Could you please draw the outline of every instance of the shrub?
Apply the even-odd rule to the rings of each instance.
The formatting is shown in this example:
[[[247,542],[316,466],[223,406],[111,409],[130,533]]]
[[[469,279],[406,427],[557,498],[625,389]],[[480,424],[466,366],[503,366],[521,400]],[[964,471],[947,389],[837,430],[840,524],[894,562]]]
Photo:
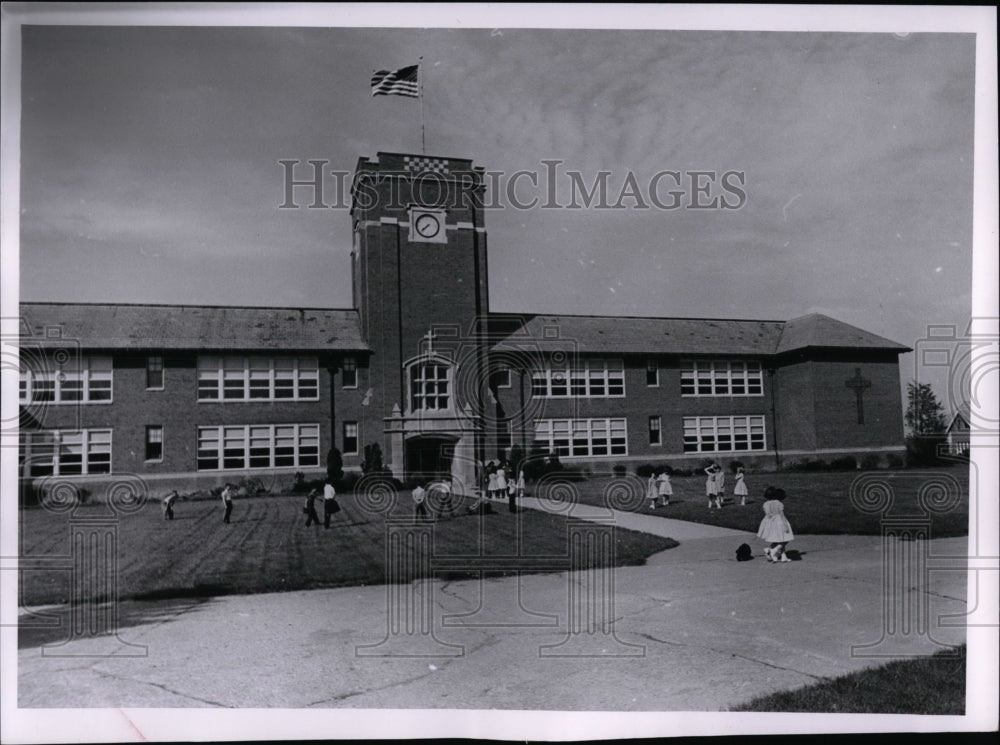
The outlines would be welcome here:
[[[245,477],[236,485],[241,493],[247,496],[255,496],[268,492],[260,478],[256,477]]]
[[[336,482],[343,477],[343,460],[341,452],[335,447],[331,447],[327,455],[327,475],[331,482]]]
[[[907,465],[913,467],[920,467],[935,466],[940,464],[939,451],[939,445],[946,443],[946,438],[942,435],[937,436],[911,436],[906,439],[906,456]]]
[[[738,460],[734,460],[729,463],[729,468],[731,473],[735,474],[739,468],[743,468],[744,464]]]
[[[636,475],[641,478],[649,478],[655,471],[655,467],[651,464],[640,464],[636,469]]]
[[[621,478],[626,476],[627,472],[627,467],[622,464],[617,464],[613,467],[612,472],[615,477]]]
[[[881,456],[876,453],[870,453],[865,455],[861,462],[861,468],[865,470],[874,470],[879,468],[881,464]]]
[[[857,460],[854,456],[846,455],[832,460],[829,465],[832,470],[856,470],[858,466]]]
[[[886,456],[886,460],[888,468],[896,469],[904,467],[905,463],[904,458],[896,453],[890,453]]]

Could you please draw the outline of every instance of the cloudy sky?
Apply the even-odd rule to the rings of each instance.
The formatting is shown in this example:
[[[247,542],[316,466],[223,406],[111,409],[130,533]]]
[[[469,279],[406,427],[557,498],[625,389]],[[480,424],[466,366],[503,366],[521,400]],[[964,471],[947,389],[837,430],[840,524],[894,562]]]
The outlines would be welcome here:
[[[971,304],[975,35],[950,33],[818,33],[641,30],[117,27],[35,26],[23,28],[20,286],[22,300],[101,301],[349,307],[350,218],[346,209],[311,209],[285,210],[282,159],[327,159],[331,170],[352,171],[359,156],[420,150],[420,104],[414,99],[369,96],[371,72],[422,62],[427,154],[470,158],[491,172],[537,171],[538,190],[522,179],[521,198],[545,197],[545,159],[558,159],[589,183],[605,170],[612,204],[632,172],[642,191],[660,170],[745,173],[745,204],[737,210],[641,209],[628,197],[624,209],[515,209],[503,194],[494,195],[503,208],[488,212],[491,309],[499,311],[783,319],[819,311],[913,347],[928,324],[968,324]],[[557,182],[557,200],[569,202],[568,178]],[[715,183],[707,199],[725,195]]]

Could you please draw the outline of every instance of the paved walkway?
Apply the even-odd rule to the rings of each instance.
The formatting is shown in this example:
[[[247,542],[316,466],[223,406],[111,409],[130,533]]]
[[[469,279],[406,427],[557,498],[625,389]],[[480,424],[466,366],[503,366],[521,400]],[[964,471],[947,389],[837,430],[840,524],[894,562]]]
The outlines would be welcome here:
[[[944,627],[942,615],[965,613],[964,537],[888,546],[898,561],[911,561],[917,549],[952,571],[930,571],[923,587],[884,587],[882,538],[852,536],[799,536],[793,544],[800,560],[785,564],[735,561],[735,547],[745,540],[762,549],[747,533],[640,514],[615,512],[611,517],[622,526],[677,538],[682,545],[651,557],[645,566],[467,581],[428,580],[404,586],[363,587],[195,600],[121,603],[119,636],[76,640],[54,648],[19,649],[18,701],[21,707],[218,707],[518,709],[612,711],[719,711],[764,694],[795,688],[909,655],[925,655],[965,640],[961,625]],[[898,611],[912,600],[930,631],[887,634],[883,608],[885,599]],[[573,517],[608,520],[607,509],[592,514],[574,508]],[[556,506],[525,499],[525,506],[550,509]]]

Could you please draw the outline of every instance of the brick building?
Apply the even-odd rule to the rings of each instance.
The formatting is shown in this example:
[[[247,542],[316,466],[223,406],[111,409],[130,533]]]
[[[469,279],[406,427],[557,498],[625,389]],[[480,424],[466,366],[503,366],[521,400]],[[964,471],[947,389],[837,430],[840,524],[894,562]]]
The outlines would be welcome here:
[[[325,472],[325,455],[332,445],[343,451],[345,469],[360,469],[364,446],[377,443],[394,475],[449,471],[463,489],[475,481],[475,463],[502,456],[511,447],[558,452],[563,461],[608,470],[615,464],[663,463],[692,466],[710,458],[774,467],[799,459],[904,452],[898,356],[909,348],[816,313],[787,321],[498,314],[489,310],[487,237],[482,207],[483,173],[470,160],[383,153],[359,160],[352,189],[352,310],[45,303],[22,303],[21,445],[25,476],[100,481],[125,472],[162,485],[212,485],[254,474],[267,485]]]

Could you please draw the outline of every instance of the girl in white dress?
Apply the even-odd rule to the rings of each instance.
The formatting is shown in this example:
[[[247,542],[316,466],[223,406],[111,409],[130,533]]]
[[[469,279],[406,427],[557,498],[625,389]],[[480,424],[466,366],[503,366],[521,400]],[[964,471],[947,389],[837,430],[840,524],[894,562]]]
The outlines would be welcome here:
[[[764,552],[769,562],[790,562],[785,553],[785,545],[795,538],[792,529],[784,514],[783,503],[786,495],[783,489],[768,486],[765,491],[763,509],[765,516],[760,524],[757,535],[762,540],[770,542],[770,546]]]
[[[647,482],[646,493],[647,498],[650,500],[650,509],[655,509],[656,505],[657,491],[656,480],[656,476],[655,472],[651,472]]]
[[[498,493],[497,497],[501,499],[505,498],[507,495],[507,483],[505,471],[506,463],[502,462],[501,463],[497,470],[496,475],[497,482],[496,487]]]
[[[497,499],[497,471],[495,466],[491,463],[489,463],[487,472],[488,474],[487,492],[489,499]]]
[[[669,499],[672,494],[672,488],[669,474],[667,469],[665,468],[660,474],[657,480],[658,482],[658,493],[661,501],[661,505],[665,506],[669,505]]]
[[[748,490],[745,482],[744,471],[743,467],[739,467],[735,477],[734,500],[739,497],[741,506],[745,506],[748,493]]]

